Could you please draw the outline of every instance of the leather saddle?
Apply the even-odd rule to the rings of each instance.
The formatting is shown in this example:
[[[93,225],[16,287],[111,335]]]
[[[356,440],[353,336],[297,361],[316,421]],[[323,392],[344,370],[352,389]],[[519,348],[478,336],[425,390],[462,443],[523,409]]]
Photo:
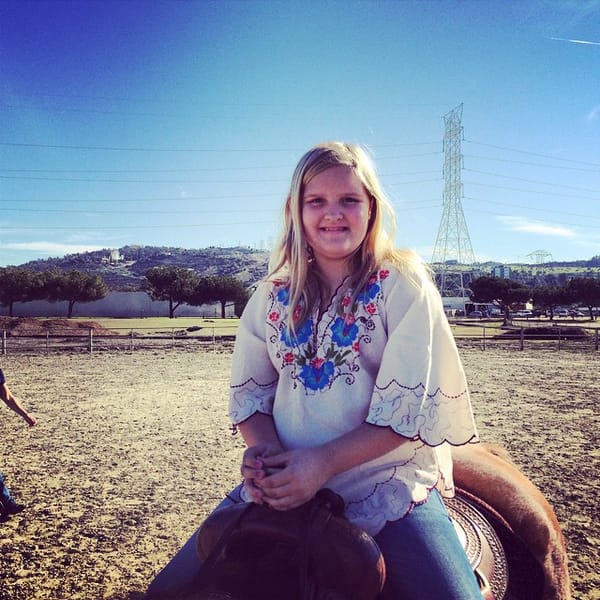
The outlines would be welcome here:
[[[216,511],[201,525],[196,547],[205,567],[197,584],[195,598],[210,599],[254,599],[254,590],[261,590],[256,597],[264,600],[284,597],[288,600],[322,599],[341,600],[377,600],[382,589],[385,577],[385,566],[383,557],[373,539],[342,516],[343,500],[329,490],[322,490],[310,503],[291,511],[280,512],[248,503],[242,503]],[[508,564],[502,544],[490,522],[483,514],[493,510],[475,497],[459,489],[455,497],[444,500],[456,531],[478,580],[484,600],[504,600],[508,587]],[[494,518],[503,519],[494,513]]]

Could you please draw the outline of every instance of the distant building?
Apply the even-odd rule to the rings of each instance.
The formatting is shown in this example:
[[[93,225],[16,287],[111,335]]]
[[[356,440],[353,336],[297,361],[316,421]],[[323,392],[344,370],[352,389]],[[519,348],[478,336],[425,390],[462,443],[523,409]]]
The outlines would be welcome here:
[[[509,266],[505,265],[496,265],[492,271],[492,275],[497,278],[510,279],[511,274],[511,270]]]
[[[112,249],[110,252],[109,262],[112,264],[120,262],[122,259],[119,249]]]

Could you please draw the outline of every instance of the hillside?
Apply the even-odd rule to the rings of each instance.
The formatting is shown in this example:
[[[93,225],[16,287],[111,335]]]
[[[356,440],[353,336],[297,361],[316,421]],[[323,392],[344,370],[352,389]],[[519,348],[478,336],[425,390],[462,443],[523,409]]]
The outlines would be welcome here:
[[[234,276],[245,282],[254,282],[266,275],[269,252],[245,247],[190,249],[132,245],[116,249],[110,249],[67,255],[61,258],[52,258],[24,263],[22,267],[38,271],[45,271],[57,268],[63,270],[77,270],[102,276],[112,291],[141,290],[145,272],[154,266],[169,265],[193,269],[200,275],[217,275]],[[564,285],[571,277],[600,277],[600,256],[595,256],[588,260],[538,265],[529,263],[510,264],[511,278],[527,285]],[[474,267],[482,274],[488,274],[501,263],[487,262]],[[474,265],[453,265],[453,269],[471,271]]]
[[[104,250],[67,255],[62,258],[52,258],[24,263],[21,267],[37,271],[46,271],[54,269],[82,271],[91,274],[99,275],[104,279],[111,290],[139,290],[144,280],[145,271],[153,267],[167,265],[193,269],[202,276],[215,275],[234,276],[244,281],[254,282],[264,276],[267,272],[268,252],[244,247],[222,248],[213,247],[202,249],[188,249],[165,247],[141,246],[126,246],[116,250]]]

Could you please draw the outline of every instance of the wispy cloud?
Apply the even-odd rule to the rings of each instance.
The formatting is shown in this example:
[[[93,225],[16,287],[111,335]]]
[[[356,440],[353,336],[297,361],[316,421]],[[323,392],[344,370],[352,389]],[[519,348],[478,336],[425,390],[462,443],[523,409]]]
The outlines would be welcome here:
[[[35,252],[41,255],[52,256],[61,256],[66,254],[70,254],[100,250],[106,246],[95,246],[91,245],[58,243],[43,241],[35,242],[16,242],[0,243],[0,249],[28,252]]]
[[[600,105],[597,105],[587,114],[586,119],[589,122],[593,122],[599,119],[600,117]]]
[[[600,42],[585,40],[571,39],[555,37],[551,37],[550,39],[558,41],[562,41],[576,44],[591,45],[600,46]]]
[[[574,238],[578,236],[574,230],[564,226],[515,216],[499,216],[498,218],[505,226],[508,230],[526,233],[565,238]]]

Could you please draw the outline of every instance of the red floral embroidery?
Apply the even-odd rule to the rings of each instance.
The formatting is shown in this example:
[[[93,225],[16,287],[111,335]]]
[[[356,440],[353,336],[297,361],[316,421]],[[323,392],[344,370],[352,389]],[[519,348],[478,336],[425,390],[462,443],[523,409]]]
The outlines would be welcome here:
[[[315,368],[318,369],[322,366],[325,361],[323,358],[321,358],[317,357],[310,361],[310,365]]]
[[[383,269],[385,270],[381,270],[379,274],[381,280],[383,280],[387,278],[389,276],[390,272],[389,270]]]
[[[292,352],[286,352],[283,358],[284,362],[285,365],[293,364],[294,360],[295,360],[294,355]]]
[[[367,304],[365,308],[368,313],[372,315],[376,313],[377,309],[375,304],[371,302],[372,303]]]
[[[274,311],[270,313],[268,319],[272,322],[277,322],[279,319],[279,314],[275,311]]]

